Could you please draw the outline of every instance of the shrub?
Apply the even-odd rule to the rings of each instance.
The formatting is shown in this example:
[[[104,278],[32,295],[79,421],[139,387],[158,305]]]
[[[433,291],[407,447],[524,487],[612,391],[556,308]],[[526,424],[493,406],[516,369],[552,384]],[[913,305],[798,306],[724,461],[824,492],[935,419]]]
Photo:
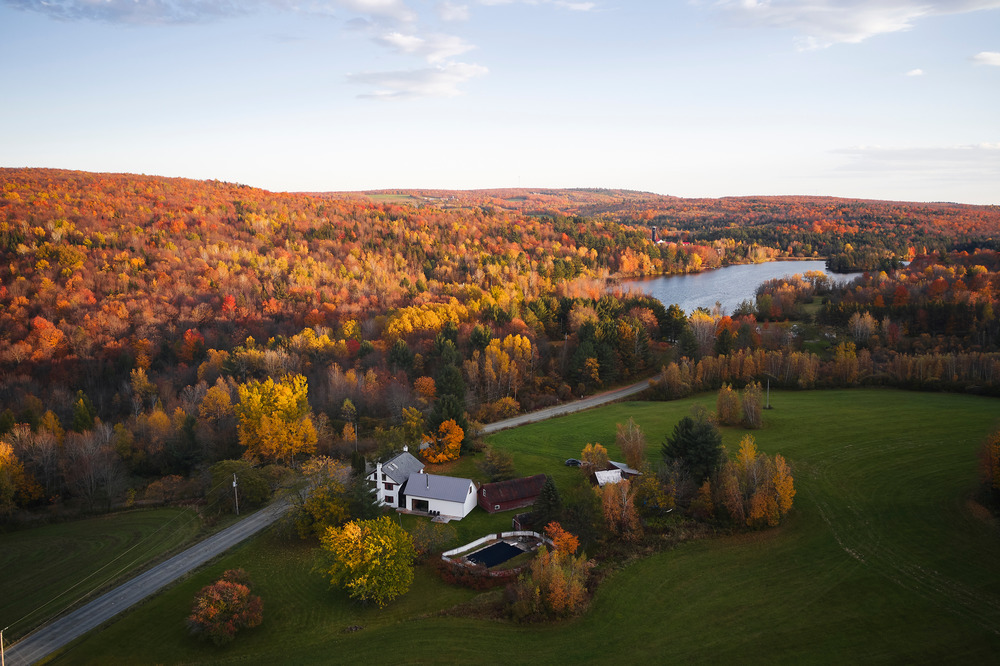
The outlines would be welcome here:
[[[200,635],[218,645],[222,645],[231,642],[239,630],[259,626],[263,619],[261,598],[250,593],[250,578],[243,569],[227,570],[221,578],[214,583],[203,588],[195,598],[191,615],[187,619],[188,627],[193,634]]]

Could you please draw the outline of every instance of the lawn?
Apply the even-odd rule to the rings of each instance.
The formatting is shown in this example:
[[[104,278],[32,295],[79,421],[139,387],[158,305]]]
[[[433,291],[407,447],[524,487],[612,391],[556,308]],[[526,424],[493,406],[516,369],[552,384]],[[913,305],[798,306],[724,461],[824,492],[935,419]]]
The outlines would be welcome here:
[[[125,512],[79,521],[49,525],[0,535],[0,569],[3,573],[3,581],[0,585],[0,623],[11,626],[4,636],[6,642],[22,635],[97,589],[105,587],[112,581],[120,581],[145,563],[191,540],[202,524],[193,510],[168,508]]]
[[[892,391],[773,392],[763,429],[754,433],[761,450],[785,455],[792,463],[798,492],[792,513],[781,527],[765,532],[690,542],[629,565],[605,579],[587,615],[561,624],[526,627],[441,612],[477,597],[475,592],[447,586],[420,567],[412,590],[383,611],[359,607],[310,571],[312,556],[307,546],[272,532],[241,547],[104,630],[90,634],[57,659],[57,663],[184,663],[213,662],[340,663],[384,659],[388,645],[403,663],[649,661],[653,662],[804,663],[884,662],[902,663],[990,663],[1000,651],[1000,540],[996,523],[970,503],[979,443],[1000,415],[999,402],[979,397]],[[666,403],[623,403],[494,435],[491,443],[513,451],[520,473],[549,472],[561,486],[580,473],[561,464],[590,441],[613,447],[615,423],[632,416],[647,434],[650,458],[657,457],[663,437],[694,403],[713,404],[713,395]],[[221,650],[185,636],[183,619],[198,588],[232,566],[244,566],[254,577],[264,601],[264,625]],[[732,450],[745,431],[725,428],[724,441]],[[468,517],[487,527],[487,516],[478,510]]]

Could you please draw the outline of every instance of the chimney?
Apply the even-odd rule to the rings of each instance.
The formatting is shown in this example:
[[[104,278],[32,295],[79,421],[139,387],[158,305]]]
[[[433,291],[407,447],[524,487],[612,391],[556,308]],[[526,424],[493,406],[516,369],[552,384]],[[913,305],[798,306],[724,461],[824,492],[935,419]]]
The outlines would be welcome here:
[[[403,448],[403,452],[408,452],[408,446],[404,444]]]

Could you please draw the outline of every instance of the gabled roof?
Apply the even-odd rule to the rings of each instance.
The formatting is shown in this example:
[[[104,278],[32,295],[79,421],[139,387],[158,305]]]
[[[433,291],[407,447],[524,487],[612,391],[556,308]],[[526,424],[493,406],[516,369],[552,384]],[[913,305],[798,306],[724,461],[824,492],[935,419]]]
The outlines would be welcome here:
[[[641,472],[629,466],[625,463],[613,461],[609,461],[609,464],[613,466],[621,471],[623,475],[628,475],[637,476],[641,474]]]
[[[419,472],[424,468],[424,464],[411,454],[404,451],[391,458],[382,465],[382,472],[395,483],[400,484],[405,483],[411,474]]]
[[[481,488],[480,492],[483,498],[491,504],[501,504],[509,502],[523,500],[537,497],[545,483],[546,477],[543,473],[533,476],[485,484]]]
[[[604,485],[617,483],[623,480],[622,473],[620,469],[617,468],[612,470],[602,470],[594,472],[596,478],[599,486],[603,487]]]
[[[427,474],[412,474],[404,491],[407,497],[412,497],[464,503],[469,493],[469,488],[472,483],[470,479]]]

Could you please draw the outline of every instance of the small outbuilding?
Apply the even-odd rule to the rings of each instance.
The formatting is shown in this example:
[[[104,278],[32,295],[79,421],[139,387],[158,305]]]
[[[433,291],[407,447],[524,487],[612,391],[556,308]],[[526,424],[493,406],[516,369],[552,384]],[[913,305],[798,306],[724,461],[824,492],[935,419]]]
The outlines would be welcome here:
[[[542,474],[493,483],[483,484],[478,492],[478,503],[485,510],[490,513],[515,509],[530,506],[537,500],[546,481],[546,476]]]

